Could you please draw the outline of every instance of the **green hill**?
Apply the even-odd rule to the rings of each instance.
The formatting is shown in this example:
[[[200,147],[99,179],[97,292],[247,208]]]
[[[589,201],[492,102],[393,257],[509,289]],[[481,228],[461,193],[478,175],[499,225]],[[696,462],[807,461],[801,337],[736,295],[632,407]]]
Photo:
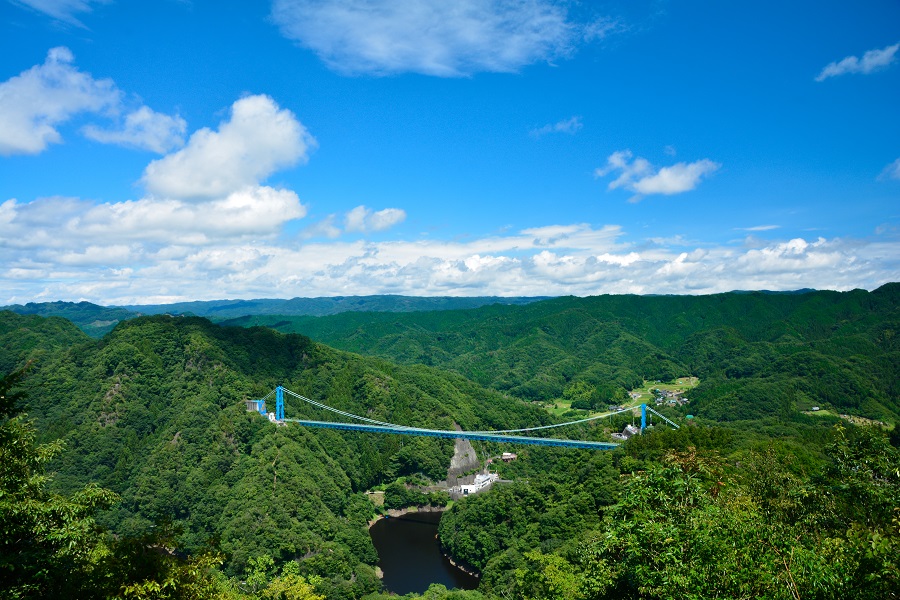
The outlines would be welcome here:
[[[24,382],[0,406],[5,411],[15,397],[35,424],[38,441],[64,440],[66,448],[47,465],[54,478],[40,477],[38,468],[53,453],[24,451],[28,437],[20,422],[0,414],[0,575],[0,590],[15,572],[52,574],[60,591],[78,573],[80,588],[108,590],[87,597],[121,597],[116,576],[130,582],[163,559],[178,576],[164,587],[152,580],[134,598],[260,598],[293,581],[331,599],[359,598],[379,591],[375,553],[365,528],[375,509],[362,492],[379,483],[406,494],[398,480],[440,479],[452,454],[451,441],[275,426],[243,405],[279,384],[335,407],[379,420],[441,428],[502,429],[553,422],[548,412],[525,400],[552,398],[577,383],[605,401],[645,378],[693,373],[703,378],[686,409],[699,416],[676,430],[656,426],[612,453],[519,447],[517,461],[495,466],[512,484],[457,502],[442,520],[439,537],[446,551],[483,574],[479,592],[429,592],[431,598],[796,597],[895,597],[900,552],[898,451],[879,427],[833,427],[840,411],[897,422],[898,286],[893,284],[870,293],[730,294],[701,297],[629,297],[561,298],[520,306],[486,306],[471,310],[412,313],[352,313],[320,318],[273,317],[277,327],[295,329],[370,356],[334,349],[303,335],[254,326],[228,328],[197,317],[150,316],[123,321],[98,341],[63,319],[0,312],[0,365],[8,371],[31,364]],[[105,545],[74,562],[63,550],[94,534],[92,515],[111,532]],[[53,534],[43,555],[16,536],[23,511],[39,514],[33,535]],[[308,407],[289,402],[286,416],[324,417]],[[222,553],[222,572],[195,565],[212,565],[207,551]],[[579,435],[601,435],[601,427],[584,425]],[[166,570],[156,568],[150,576],[164,581]],[[826,410],[804,415],[813,402]]]
[[[889,284],[872,292],[809,292],[793,294],[734,293],[705,296],[606,296],[552,299],[521,306],[492,306],[469,310],[401,314],[349,313],[320,318],[265,316],[245,317],[225,322],[242,325],[266,325],[282,331],[299,332],[337,348],[387,358],[408,364],[426,364],[452,370],[480,384],[531,400],[550,400],[560,397],[569,383],[582,380],[594,386],[600,401],[613,400],[645,380],[669,380],[676,376],[692,374],[701,378],[692,412],[716,419],[756,418],[783,410],[804,409],[817,405],[878,419],[895,420],[900,414],[900,350],[895,332],[900,331],[900,284]]]
[[[243,573],[250,557],[268,553],[280,562],[302,557],[303,573],[328,578],[330,588],[355,596],[381,587],[373,575],[376,557],[365,527],[374,509],[360,492],[403,475],[443,479],[453,448],[452,440],[359,434],[276,425],[245,409],[244,400],[261,397],[279,384],[338,408],[382,420],[448,429],[455,423],[470,429],[489,429],[549,423],[548,414],[453,375],[420,366],[402,366],[336,351],[298,335],[283,335],[264,328],[225,328],[200,318],[140,317],[120,324],[102,340],[94,341],[63,320],[0,312],[0,329],[5,339],[0,361],[9,366],[34,362],[24,386],[26,412],[35,420],[41,440],[64,439],[68,450],[53,463],[55,490],[68,494],[91,481],[118,493],[123,501],[99,520],[120,535],[141,536],[163,521],[181,532],[176,539],[179,549],[192,554],[214,545],[227,553],[226,572]],[[295,404],[288,404],[287,416],[323,417]]]
[[[181,314],[207,317],[214,320],[233,318],[249,315],[303,315],[320,316],[351,312],[405,312],[466,309],[495,304],[510,305],[520,305],[544,299],[539,297],[417,297],[393,295],[373,295],[369,296],[342,296],[305,298],[197,301],[155,305],[137,305],[123,307],[142,314]]]
[[[139,316],[141,313],[118,307],[106,307],[87,302],[80,302],[76,303],[59,301],[55,302],[33,303],[0,307],[0,310],[7,310],[24,315],[35,315],[47,317],[60,317],[69,320],[89,335],[97,338],[101,337],[113,329],[118,322]]]

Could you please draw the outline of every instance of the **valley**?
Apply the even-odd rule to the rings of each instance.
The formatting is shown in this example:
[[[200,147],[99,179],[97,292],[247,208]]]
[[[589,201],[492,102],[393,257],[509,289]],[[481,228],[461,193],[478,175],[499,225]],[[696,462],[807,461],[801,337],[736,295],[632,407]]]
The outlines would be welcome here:
[[[481,575],[477,589],[452,592],[435,585],[428,598],[612,598],[638,592],[650,598],[713,593],[790,596],[789,580],[807,595],[884,598],[896,588],[897,531],[894,510],[900,499],[897,428],[898,285],[869,292],[647,298],[637,297],[560,298],[522,305],[412,313],[349,313],[291,320],[286,333],[247,322],[223,326],[198,317],[146,316],[127,319],[97,340],[62,318],[0,312],[0,360],[9,403],[3,415],[4,440],[19,440],[29,484],[4,476],[3,515],[59,501],[78,507],[80,555],[63,551],[74,529],[32,512],[20,537],[57,530],[30,554],[6,536],[4,555],[18,558],[11,590],[81,588],[84,597],[111,597],[123,590],[146,590],[168,576],[183,583],[155,597],[268,597],[266,590],[294,589],[300,598],[381,598],[385,592],[367,525],[383,511],[450,504],[438,526],[439,548],[457,563]],[[452,502],[446,488],[454,440],[275,425],[246,407],[246,401],[264,397],[279,384],[329,406],[379,422],[443,430],[486,431],[546,426],[645,403],[680,425],[680,429],[656,426],[610,452],[522,445],[490,440],[471,441],[478,465],[458,461],[457,478],[483,469],[483,459],[514,452],[516,460],[493,460],[489,468],[505,483]],[[634,418],[626,413],[565,428],[569,439],[607,441]],[[287,402],[286,419],[322,419],[317,407]],[[135,558],[154,546],[177,549],[143,564]],[[800,566],[787,571],[778,557],[792,551]],[[745,565],[740,576],[721,577],[736,565]],[[381,507],[370,501],[372,491],[380,491]]]

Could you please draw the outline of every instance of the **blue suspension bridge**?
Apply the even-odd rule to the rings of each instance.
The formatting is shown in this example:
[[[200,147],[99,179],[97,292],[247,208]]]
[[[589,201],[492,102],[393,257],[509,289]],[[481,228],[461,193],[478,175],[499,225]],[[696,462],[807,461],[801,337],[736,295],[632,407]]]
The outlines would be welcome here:
[[[571,440],[558,438],[523,435],[597,420],[621,413],[633,411],[634,407],[625,408],[607,413],[564,423],[527,428],[493,431],[472,431],[440,430],[399,425],[367,418],[337,409],[295,393],[279,385],[262,399],[246,401],[248,411],[256,411],[278,424],[289,422],[309,427],[373,433],[381,433],[454,439],[459,438],[464,439],[571,448],[602,450],[612,450],[619,444],[608,442]],[[318,408],[325,410],[359,422],[354,423],[285,418],[284,409],[284,397],[285,393]],[[641,433],[648,427],[648,413],[654,414],[675,428],[679,426],[645,404],[641,404]],[[274,413],[266,413],[266,403],[274,394],[276,406]]]

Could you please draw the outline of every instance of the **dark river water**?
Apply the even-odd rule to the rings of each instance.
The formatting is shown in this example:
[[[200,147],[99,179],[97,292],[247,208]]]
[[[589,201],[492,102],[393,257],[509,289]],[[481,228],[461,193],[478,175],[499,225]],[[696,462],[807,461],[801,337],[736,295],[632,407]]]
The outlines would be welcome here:
[[[448,588],[475,589],[478,584],[478,579],[456,568],[441,554],[437,538],[437,527],[442,513],[436,512],[423,512],[385,519],[381,519],[370,528],[370,534],[379,557],[379,565],[382,569],[384,586],[388,591],[400,594],[424,592],[433,583],[440,583]]]

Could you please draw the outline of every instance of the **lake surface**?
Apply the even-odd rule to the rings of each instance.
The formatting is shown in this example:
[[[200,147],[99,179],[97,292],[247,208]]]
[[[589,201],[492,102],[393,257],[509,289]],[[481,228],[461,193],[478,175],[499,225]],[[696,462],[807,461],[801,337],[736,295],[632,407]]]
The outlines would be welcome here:
[[[441,512],[424,512],[378,520],[370,529],[370,534],[379,556],[379,565],[383,572],[383,581],[386,589],[397,594],[418,593],[424,592],[433,583],[440,583],[448,588],[475,589],[478,585],[479,580],[455,567],[441,554],[437,537],[437,528]]]

